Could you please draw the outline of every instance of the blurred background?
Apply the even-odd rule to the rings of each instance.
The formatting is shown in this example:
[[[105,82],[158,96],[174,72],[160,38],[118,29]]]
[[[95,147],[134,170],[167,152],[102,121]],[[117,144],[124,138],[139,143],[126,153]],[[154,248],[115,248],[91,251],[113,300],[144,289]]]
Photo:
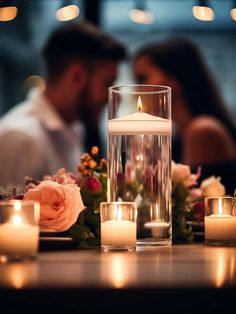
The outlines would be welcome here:
[[[178,36],[190,38],[196,43],[202,52],[215,78],[227,105],[232,114],[236,116],[236,0],[213,0],[209,1],[195,0],[83,0],[0,0],[0,115],[25,98],[26,93],[33,86],[43,84],[44,69],[40,54],[40,50],[49,33],[62,23],[79,22],[89,20],[98,25],[104,30],[120,40],[127,45],[128,49],[132,53],[139,47],[149,42],[161,40],[173,36]],[[121,65],[117,84],[128,84],[134,82],[129,65],[129,61]],[[199,10],[199,6],[204,6],[203,10]]]

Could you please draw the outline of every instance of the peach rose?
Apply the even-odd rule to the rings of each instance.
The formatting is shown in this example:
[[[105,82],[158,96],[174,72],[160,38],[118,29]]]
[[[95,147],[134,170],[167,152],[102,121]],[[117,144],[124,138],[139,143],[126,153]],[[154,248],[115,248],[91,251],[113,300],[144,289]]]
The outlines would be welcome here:
[[[40,203],[40,228],[53,229],[59,231],[66,231],[69,227],[75,223],[77,219],[80,212],[84,209],[84,205],[81,196],[80,192],[80,188],[76,185],[70,184],[60,184],[56,182],[49,180],[44,180],[39,185],[32,189],[29,189],[24,196],[24,199],[29,200],[34,200]]]

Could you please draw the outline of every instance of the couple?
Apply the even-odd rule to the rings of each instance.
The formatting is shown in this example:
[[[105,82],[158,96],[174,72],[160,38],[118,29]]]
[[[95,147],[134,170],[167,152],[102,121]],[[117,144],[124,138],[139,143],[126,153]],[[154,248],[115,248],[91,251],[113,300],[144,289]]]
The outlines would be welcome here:
[[[0,120],[0,161],[1,167],[0,186],[6,186],[10,184],[21,184],[26,174],[40,180],[45,174],[55,173],[59,168],[64,167],[68,170],[74,172],[80,157],[84,151],[95,145],[100,146],[98,132],[98,125],[101,114],[107,101],[108,87],[113,85],[118,73],[118,64],[126,58],[127,52],[124,46],[91,24],[84,23],[66,26],[55,31],[48,40],[43,50],[47,73],[46,80],[46,86],[43,91],[33,90],[25,102],[15,107]],[[142,49],[134,56],[132,65],[135,78],[138,83],[167,85],[171,87],[173,96],[172,103],[173,112],[172,116],[175,127],[176,140],[173,138],[173,159],[178,162],[182,162],[194,167],[200,165],[212,165],[226,161],[227,163],[236,161],[235,128],[228,115],[197,49],[190,42],[183,40],[171,40],[164,43],[152,44]]]

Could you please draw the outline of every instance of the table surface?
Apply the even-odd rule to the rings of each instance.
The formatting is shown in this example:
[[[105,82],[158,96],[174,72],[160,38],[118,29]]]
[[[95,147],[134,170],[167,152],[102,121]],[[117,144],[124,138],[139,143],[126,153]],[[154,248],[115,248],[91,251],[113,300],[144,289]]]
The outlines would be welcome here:
[[[50,251],[40,252],[36,260],[27,262],[19,262],[0,264],[0,288],[20,289],[33,288],[51,288],[55,287],[70,288],[140,288],[191,288],[195,287],[204,288],[236,288],[236,247],[210,247],[203,244],[186,245],[174,245],[169,247],[141,248],[137,248],[135,252],[112,252],[106,253],[96,249],[89,250],[81,249],[66,251]]]
[[[171,297],[176,307],[181,299],[187,301],[183,303],[189,305],[196,302],[204,303],[204,309],[208,311],[220,309],[225,309],[225,303],[229,304],[234,301],[236,294],[236,247],[212,247],[201,244],[174,245],[169,247],[157,247],[148,249],[137,248],[136,252],[102,252],[98,249],[86,250],[82,249],[59,251],[49,251],[39,252],[37,259],[29,262],[19,262],[0,264],[0,295],[1,307],[4,303],[8,308],[14,299],[15,306],[22,306],[22,302],[29,305],[29,300],[34,300],[38,306],[48,307],[52,297],[52,290],[54,291],[53,296],[58,295],[52,309],[57,305],[57,312],[64,303],[77,304],[79,299],[81,304],[96,304],[96,310],[102,299],[105,304],[107,299],[113,300],[111,304],[117,304],[116,311],[112,310],[113,313],[121,313],[121,304],[130,304],[129,314],[132,308],[136,314],[140,308],[143,312],[147,303],[153,306],[158,305],[161,310],[168,308],[170,313],[170,304],[166,301]],[[18,298],[20,290],[22,298]],[[218,292],[221,292],[221,297],[218,297]],[[228,292],[222,297],[224,291]],[[209,298],[214,301],[209,303]],[[208,307],[215,305],[213,309]],[[185,300],[183,296],[187,294]]]

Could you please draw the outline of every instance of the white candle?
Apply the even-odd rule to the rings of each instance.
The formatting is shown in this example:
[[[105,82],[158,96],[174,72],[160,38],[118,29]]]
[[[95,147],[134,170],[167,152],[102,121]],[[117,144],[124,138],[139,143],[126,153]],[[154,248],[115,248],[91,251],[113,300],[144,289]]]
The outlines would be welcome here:
[[[12,221],[7,222],[0,225],[0,254],[4,254],[9,256],[16,255],[35,255],[37,251],[38,247],[38,240],[39,230],[38,226],[35,226],[22,222],[21,215],[15,214],[12,219]]]
[[[210,240],[236,240],[236,216],[232,216],[227,214],[223,214],[219,213],[221,214],[213,214],[209,216],[205,216],[205,239]]]
[[[144,225],[145,228],[150,229],[151,229],[153,238],[154,237],[164,237],[166,233],[167,233],[170,226],[170,223],[163,221],[154,220],[150,222],[146,222]]]
[[[137,109],[138,111],[130,115],[125,116],[120,118],[112,119],[108,121],[108,134],[119,135],[119,134],[126,135],[137,135],[139,134],[144,135],[163,134],[167,135],[171,134],[171,120],[167,119],[164,119],[160,117],[145,113],[146,112],[141,112],[142,104],[141,98],[139,95],[137,105]]]
[[[101,245],[104,246],[108,246],[123,247],[127,246],[134,247],[136,244],[136,222],[134,222],[126,220],[109,220],[102,223],[101,224]]]
[[[112,119],[108,121],[108,133],[116,135],[121,134],[133,135],[142,134],[146,135],[155,134],[171,134],[171,120],[165,119],[155,116],[142,112],[137,112],[130,115],[125,116],[121,118]]]

